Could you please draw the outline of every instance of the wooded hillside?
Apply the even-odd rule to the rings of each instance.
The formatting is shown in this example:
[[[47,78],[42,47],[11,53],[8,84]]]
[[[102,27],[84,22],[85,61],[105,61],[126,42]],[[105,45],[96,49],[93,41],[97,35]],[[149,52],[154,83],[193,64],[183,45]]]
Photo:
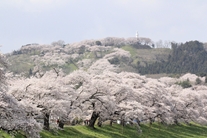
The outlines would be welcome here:
[[[140,69],[138,69],[141,74],[153,74],[166,73],[170,73],[179,74],[186,73],[191,72],[189,73],[199,74],[203,75],[207,73],[207,53],[203,46],[203,43],[196,41],[190,41],[179,45],[175,43],[172,43],[172,53],[168,56],[168,60],[167,61],[157,62],[156,60],[156,62],[152,64],[148,64]]]

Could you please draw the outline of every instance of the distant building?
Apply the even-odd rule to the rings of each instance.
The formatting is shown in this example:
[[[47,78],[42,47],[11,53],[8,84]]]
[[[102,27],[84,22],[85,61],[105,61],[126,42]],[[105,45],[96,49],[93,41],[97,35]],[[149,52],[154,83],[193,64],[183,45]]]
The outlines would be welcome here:
[[[139,36],[138,31],[136,33],[136,38],[138,41]]]

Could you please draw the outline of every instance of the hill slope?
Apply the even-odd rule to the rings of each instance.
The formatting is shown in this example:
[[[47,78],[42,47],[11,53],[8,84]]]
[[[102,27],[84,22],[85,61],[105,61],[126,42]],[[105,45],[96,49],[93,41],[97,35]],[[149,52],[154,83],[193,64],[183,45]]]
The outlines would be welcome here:
[[[153,48],[148,45],[140,43],[135,39],[130,39],[106,38],[99,41],[95,40],[85,41],[77,43],[64,45],[36,45],[22,46],[22,48],[10,54],[7,54],[7,58],[10,65],[8,69],[16,74],[22,74],[28,77],[35,74],[39,71],[44,72],[56,68],[62,69],[67,74],[75,70],[80,69],[91,71],[97,70],[99,71],[104,70],[108,70],[118,72],[124,71],[145,74],[173,73],[177,74],[184,73],[207,73],[207,59],[206,44],[201,43],[197,41],[191,41],[184,44],[172,44],[172,49],[166,48]]]
[[[64,45],[32,45],[22,46],[22,48],[13,52],[14,53],[7,54],[7,57],[9,65],[9,70],[17,74],[22,74],[28,77],[29,76],[40,70],[43,72],[50,70],[53,68],[61,68],[65,73],[69,73],[76,69],[80,69],[89,70],[95,66],[100,65],[99,63],[104,62],[105,69],[110,69],[117,72],[124,71],[137,72],[137,68],[140,66],[144,66],[149,63],[153,63],[157,61],[161,61],[166,60],[171,51],[170,49],[153,49],[148,45],[139,43],[136,39],[106,38],[98,42],[94,40],[89,41],[85,41],[77,43]]]

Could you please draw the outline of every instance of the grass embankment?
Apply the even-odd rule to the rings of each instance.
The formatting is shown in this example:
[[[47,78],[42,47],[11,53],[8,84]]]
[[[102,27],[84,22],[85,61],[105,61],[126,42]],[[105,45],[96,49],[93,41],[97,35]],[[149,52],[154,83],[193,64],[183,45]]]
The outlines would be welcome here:
[[[97,127],[95,128],[97,129],[93,130],[85,126],[83,126],[65,127],[65,129],[57,132],[53,132],[43,131],[41,134],[42,138],[136,138],[186,138],[206,138],[207,136],[207,127],[193,124],[189,126],[190,125],[182,125],[178,126],[176,125],[166,126],[155,124],[154,123],[151,127],[148,125],[143,125],[141,126],[142,130],[142,134],[138,134],[136,130],[135,126],[127,126],[122,128],[120,125],[114,125],[111,127],[107,125],[105,125],[101,128]]]
[[[142,132],[141,134],[138,134],[136,130],[135,126],[130,126],[122,127],[119,125],[113,125],[111,128],[109,125],[105,125],[101,128],[97,127],[96,128],[95,130],[90,128],[86,126],[71,126],[65,127],[65,129],[64,130],[54,131],[42,131],[41,133],[41,137],[44,138],[207,138],[207,126],[202,126],[193,124],[191,125],[178,125],[180,126],[174,125],[166,126],[155,124],[154,123],[151,127],[148,125],[143,125],[141,126]],[[1,132],[0,133],[0,138],[11,138],[8,134]],[[25,137],[19,135],[15,137],[18,138],[23,138]]]

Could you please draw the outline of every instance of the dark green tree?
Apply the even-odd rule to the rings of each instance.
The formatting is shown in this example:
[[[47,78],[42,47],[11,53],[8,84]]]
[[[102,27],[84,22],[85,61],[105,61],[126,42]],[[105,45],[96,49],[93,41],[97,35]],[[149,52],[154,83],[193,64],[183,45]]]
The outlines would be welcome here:
[[[198,84],[196,85],[201,84],[202,81],[201,80],[198,76],[196,79],[196,84]]]
[[[157,62],[152,63],[147,66],[143,66],[138,68],[139,73],[144,74],[148,74],[167,73],[172,73],[177,74],[190,73],[199,74],[201,73],[206,74],[207,72],[207,52],[204,48],[203,45],[204,44],[197,41],[191,41],[184,44],[177,45],[179,44],[172,43],[172,53],[168,56],[168,60],[167,61]]]
[[[191,83],[190,83],[189,79],[186,80],[181,82],[175,83],[177,84],[183,87],[183,88],[187,88],[192,87]]]
[[[32,76],[33,74],[31,67],[29,70],[29,76]]]
[[[102,44],[100,41],[96,41],[95,44],[101,46]]]

